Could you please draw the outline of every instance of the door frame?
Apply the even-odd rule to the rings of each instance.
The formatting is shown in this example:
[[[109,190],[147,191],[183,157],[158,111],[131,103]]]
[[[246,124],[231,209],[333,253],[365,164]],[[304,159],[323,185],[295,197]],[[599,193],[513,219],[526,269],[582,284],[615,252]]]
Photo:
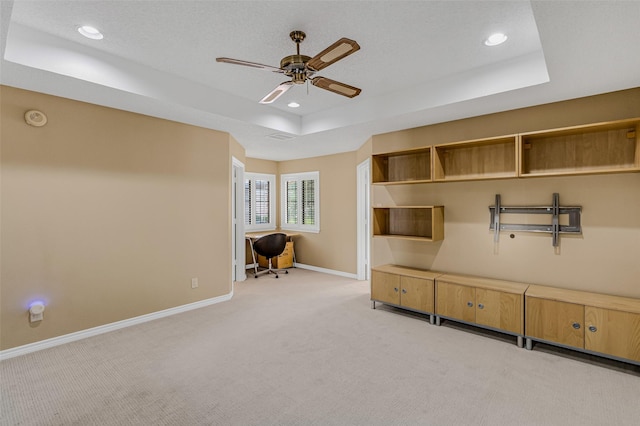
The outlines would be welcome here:
[[[231,221],[230,225],[231,229],[231,238],[232,242],[231,246],[232,254],[231,259],[232,277],[232,281],[238,282],[246,280],[246,267],[245,269],[246,260],[244,220],[244,174],[245,168],[244,164],[236,158],[232,156],[231,187]]]
[[[367,159],[357,166],[357,280],[369,280],[371,267],[371,224],[370,218],[371,214],[371,208],[370,204],[371,196],[370,159]]]

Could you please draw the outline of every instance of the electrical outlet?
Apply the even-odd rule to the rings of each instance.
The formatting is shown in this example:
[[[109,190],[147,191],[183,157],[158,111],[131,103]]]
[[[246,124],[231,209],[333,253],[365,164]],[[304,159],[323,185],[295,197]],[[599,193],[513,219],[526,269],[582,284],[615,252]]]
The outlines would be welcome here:
[[[198,282],[198,278],[192,278],[191,281],[191,288],[193,289],[198,288],[199,284]]]

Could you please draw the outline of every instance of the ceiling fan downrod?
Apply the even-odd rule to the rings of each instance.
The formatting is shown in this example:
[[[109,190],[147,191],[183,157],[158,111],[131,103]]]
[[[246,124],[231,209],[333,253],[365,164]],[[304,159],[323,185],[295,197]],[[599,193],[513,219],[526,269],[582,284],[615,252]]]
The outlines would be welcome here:
[[[298,30],[295,30],[290,33],[290,38],[296,43],[297,49],[297,55],[300,55],[300,43],[306,38],[306,34],[302,31]]]
[[[303,31],[295,30],[290,33],[290,38],[296,43],[297,53],[296,55],[291,55],[286,57],[281,60],[281,67],[284,71],[285,75],[289,76],[294,84],[303,84],[313,73],[307,70],[305,64],[312,58],[300,54],[300,43],[305,39],[306,35]]]

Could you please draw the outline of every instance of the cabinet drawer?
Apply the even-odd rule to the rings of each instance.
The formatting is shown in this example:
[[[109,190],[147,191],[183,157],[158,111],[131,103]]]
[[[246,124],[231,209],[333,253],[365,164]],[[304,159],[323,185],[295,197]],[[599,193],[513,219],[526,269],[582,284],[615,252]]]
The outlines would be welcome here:
[[[535,338],[558,343],[564,345],[580,348],[584,348],[584,306],[576,304],[532,297],[526,297],[526,335]]]
[[[399,275],[376,271],[372,271],[371,284],[371,299],[396,305],[400,305],[400,277]]]
[[[629,359],[640,362],[640,314],[612,310],[587,306],[585,308],[585,349],[611,355],[617,357]]]

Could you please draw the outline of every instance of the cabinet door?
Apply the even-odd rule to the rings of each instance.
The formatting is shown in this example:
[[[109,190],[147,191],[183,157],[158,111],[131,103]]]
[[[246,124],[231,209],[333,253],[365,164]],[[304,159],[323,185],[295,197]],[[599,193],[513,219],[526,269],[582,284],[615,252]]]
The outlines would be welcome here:
[[[437,314],[457,319],[468,322],[475,322],[476,318],[475,297],[475,288],[439,281],[438,280],[437,285],[436,314]]]
[[[584,306],[575,304],[532,297],[526,297],[526,335],[531,337],[558,343],[569,346],[584,348]]]
[[[640,314],[636,314],[586,306],[585,309],[585,349],[631,360],[640,361]]]
[[[395,274],[386,273],[377,271],[372,271],[371,284],[371,299],[383,302],[392,303],[390,304],[400,305],[400,276]]]
[[[476,322],[479,324],[508,331],[519,334],[523,334],[523,296],[519,294],[508,293],[480,288],[476,288]]]
[[[423,312],[434,313],[434,285],[433,280],[402,276],[400,280],[401,286],[401,296],[400,301],[402,306]]]

